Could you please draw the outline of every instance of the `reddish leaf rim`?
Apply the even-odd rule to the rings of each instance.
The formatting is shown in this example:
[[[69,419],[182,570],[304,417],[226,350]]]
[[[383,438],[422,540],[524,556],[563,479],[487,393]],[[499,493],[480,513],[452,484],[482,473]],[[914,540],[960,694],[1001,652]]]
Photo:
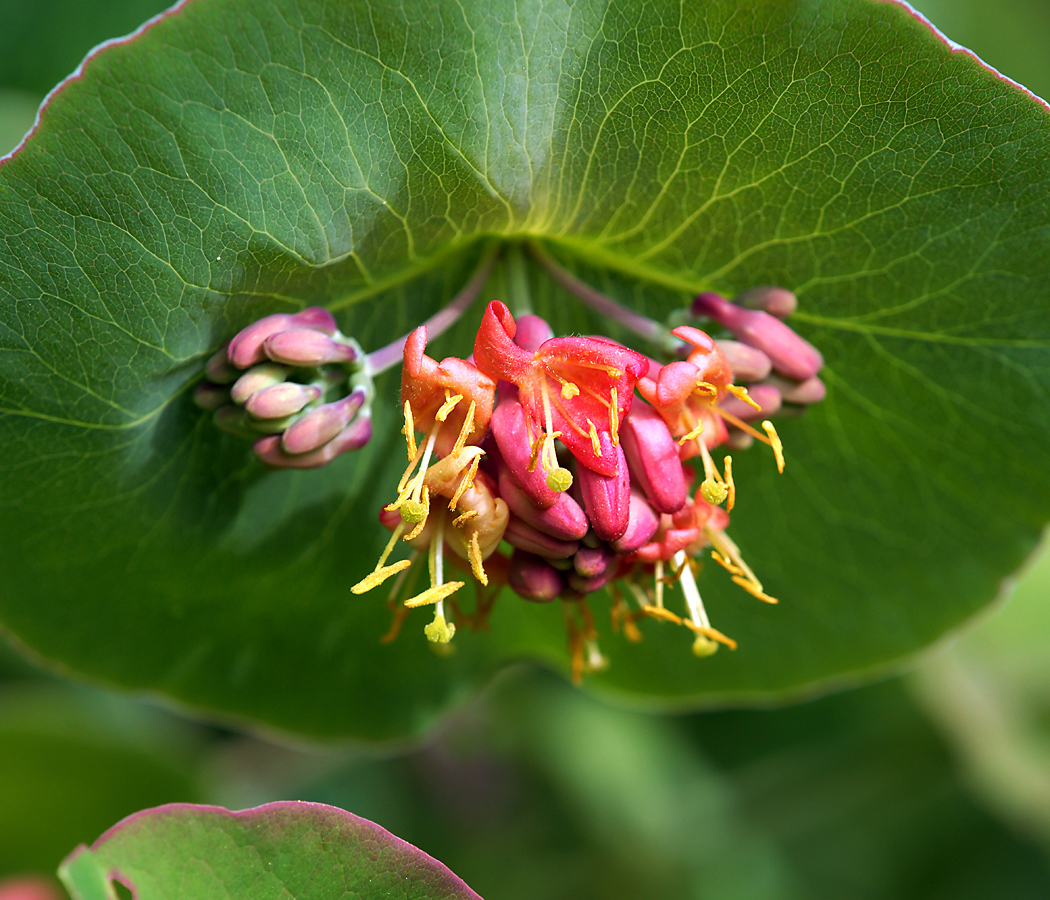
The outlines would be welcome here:
[[[376,823],[334,806],[308,801],[277,801],[248,809],[232,811],[219,806],[184,803],[172,803],[135,812],[111,827],[89,846],[81,844],[62,863],[63,870],[85,852],[104,850],[107,842],[143,820],[190,814],[196,817],[251,822],[291,812],[296,820],[313,816],[321,827],[330,827],[331,819],[367,838],[392,846],[426,872],[446,880],[451,891],[462,900],[484,900],[444,864],[417,847],[391,833]],[[126,887],[137,897],[136,887],[126,881],[119,868],[113,868],[106,874],[107,880],[116,880]]]

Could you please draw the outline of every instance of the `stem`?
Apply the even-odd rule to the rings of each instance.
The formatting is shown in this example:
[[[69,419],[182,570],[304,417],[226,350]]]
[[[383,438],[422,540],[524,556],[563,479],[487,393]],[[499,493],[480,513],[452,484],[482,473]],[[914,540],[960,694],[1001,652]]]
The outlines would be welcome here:
[[[532,313],[531,298],[525,261],[520,244],[513,244],[508,249],[505,259],[506,283],[508,306],[515,318]]]
[[[665,326],[618,303],[579,279],[555,261],[537,241],[528,241],[528,247],[530,252],[556,282],[587,305],[605,317],[617,322],[634,333],[667,351],[677,353],[685,344],[673,336]]]
[[[484,255],[471,277],[457,295],[444,307],[425,321],[429,339],[441,334],[457,321],[481,292],[491,274],[501,248],[495,243]],[[367,355],[367,366],[374,377],[401,362],[408,333],[387,345]]]

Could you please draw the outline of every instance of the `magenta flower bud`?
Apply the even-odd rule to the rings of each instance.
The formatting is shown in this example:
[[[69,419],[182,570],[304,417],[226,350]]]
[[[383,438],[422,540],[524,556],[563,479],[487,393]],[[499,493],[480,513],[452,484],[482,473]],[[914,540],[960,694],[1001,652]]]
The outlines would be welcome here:
[[[542,532],[562,541],[578,541],[586,535],[590,526],[586,515],[577,502],[567,493],[561,493],[553,505],[546,508],[536,506],[520,487],[505,464],[499,467],[499,496],[504,499],[512,513]]]
[[[306,328],[322,332],[333,337],[338,331],[338,326],[332,314],[325,308],[316,306],[303,309],[290,317],[292,323],[297,327]]]
[[[314,367],[326,364],[351,362],[360,358],[360,353],[355,347],[339,342],[320,332],[310,329],[280,331],[268,337],[263,344],[266,355],[273,361],[299,367]]]
[[[569,572],[567,579],[570,588],[579,594],[589,594],[602,588],[615,578],[619,570],[619,565],[610,565],[604,572],[599,575],[589,578],[582,576],[576,571]]]
[[[619,554],[626,554],[634,552],[652,539],[658,529],[660,521],[659,516],[650,505],[644,496],[636,491],[631,491],[630,503],[629,523],[626,531],[622,537],[612,543],[613,550]]]
[[[741,342],[726,340],[717,340],[716,344],[730,364],[734,380],[738,383],[748,383],[761,381],[769,375],[772,368],[772,362],[764,352]]]
[[[317,449],[331,440],[345,428],[362,407],[366,391],[359,388],[341,400],[323,405],[309,411],[285,431],[282,437],[282,447],[288,454],[302,454]]]
[[[630,492],[630,477],[623,449],[619,447],[614,450],[619,457],[614,476],[604,476],[582,465],[577,467],[576,481],[579,485],[585,511],[596,536],[603,541],[614,541],[625,535],[629,522]]]
[[[263,346],[265,340],[273,334],[294,326],[291,314],[273,314],[250,324],[239,332],[230,342],[227,349],[227,356],[230,363],[239,368],[243,369],[264,361],[266,356]]]
[[[535,505],[544,508],[554,505],[560,495],[549,487],[542,465],[536,465],[532,472],[528,471],[531,458],[531,446],[529,441],[524,410],[516,400],[503,396],[493,412],[490,421],[490,428],[504,462],[523,491]]]
[[[257,418],[264,419],[284,418],[299,412],[309,403],[318,400],[322,395],[322,388],[313,384],[306,385],[293,382],[285,382],[254,392],[245,403],[247,411]]]
[[[573,556],[579,548],[578,542],[571,542],[561,541],[543,533],[515,515],[511,515],[503,538],[512,546],[535,555],[553,559],[566,559]]]
[[[604,573],[609,566],[614,564],[616,555],[607,545],[603,544],[596,548],[581,547],[573,558],[573,566],[576,573],[585,578],[592,578]]]
[[[281,445],[281,436],[276,434],[261,438],[254,443],[253,449],[261,461],[271,466],[283,468],[317,468],[327,464],[343,453],[361,448],[371,439],[372,431],[371,417],[363,416],[358,418],[329,442],[309,452],[298,454],[285,453]]]
[[[254,366],[245,372],[241,376],[231,388],[231,397],[234,402],[243,405],[255,392],[283,382],[290,373],[289,368],[268,362]]]
[[[720,401],[720,407],[725,411],[737,417],[746,421],[768,418],[776,414],[780,409],[782,404],[780,391],[771,384],[761,383],[748,386],[748,391],[750,398],[761,407],[757,410],[752,406],[733,396],[727,396]]]
[[[514,339],[514,343],[521,348],[530,352],[536,352],[544,342],[554,337],[554,333],[547,321],[536,315],[528,314],[515,318],[517,330]]]
[[[508,577],[510,586],[520,597],[535,602],[551,602],[562,592],[564,585],[561,575],[543,559],[530,553],[516,549],[510,559]]]
[[[199,409],[211,411],[215,410],[225,404],[230,402],[230,390],[227,386],[206,381],[199,384],[195,390],[193,398],[195,404]]]
[[[783,402],[802,405],[810,405],[822,401],[826,395],[826,386],[820,378],[815,376],[800,382],[781,378],[774,375],[767,378],[767,383],[777,388],[781,394]]]
[[[823,358],[815,348],[777,318],[763,311],[745,309],[728,302],[722,297],[713,293],[702,293],[695,298],[692,305],[692,314],[710,318],[724,326],[743,342],[764,352],[770,359],[775,370],[785,376],[803,381],[816,374],[823,365]]]
[[[641,488],[655,509],[664,513],[673,513],[682,507],[688,499],[688,492],[677,443],[670,433],[664,420],[651,406],[636,398],[620,429],[620,440],[632,477]]]
[[[784,288],[774,286],[764,285],[754,287],[744,291],[735,298],[735,303],[746,308],[764,311],[780,319],[784,319],[796,311],[798,302],[794,293]]]
[[[218,384],[226,384],[234,382],[243,373],[231,364],[227,356],[227,345],[225,345],[209,358],[204,369],[207,379]]]

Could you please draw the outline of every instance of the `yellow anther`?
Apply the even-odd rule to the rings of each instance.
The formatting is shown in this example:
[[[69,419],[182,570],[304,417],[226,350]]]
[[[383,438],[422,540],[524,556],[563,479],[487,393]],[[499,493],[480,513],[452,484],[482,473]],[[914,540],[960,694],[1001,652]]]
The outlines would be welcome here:
[[[475,578],[484,586],[488,586],[488,577],[484,570],[480,546],[479,534],[475,531],[471,536],[467,546],[468,552],[468,558]]]
[[[708,397],[712,398],[716,397],[719,391],[717,386],[702,379],[699,379],[696,383],[694,390],[694,392],[703,397]]]
[[[618,447],[619,443],[618,433],[619,421],[618,392],[614,386],[611,390],[611,400],[609,409],[610,427],[610,431],[613,447]]]
[[[452,395],[448,389],[445,389],[445,401],[439,408],[435,414],[435,419],[440,422],[444,422],[449,414],[463,398],[461,394]]]
[[[777,604],[779,601],[775,598],[768,595],[757,585],[752,581],[746,578],[734,574],[732,581],[757,598],[762,601],[771,604]]]
[[[572,486],[573,480],[571,472],[567,469],[562,467],[557,467],[548,471],[546,481],[547,485],[551,491],[561,493],[567,491]]]
[[[702,482],[700,490],[703,500],[710,505],[717,506],[721,505],[726,499],[728,494],[728,490],[726,486],[712,479],[707,479]]]
[[[569,400],[579,395],[580,391],[577,385],[572,382],[564,381],[560,393],[563,400]]]
[[[768,420],[763,420],[761,426],[766,433],[775,455],[778,472],[783,473],[785,462],[782,443],[772,423]]]
[[[473,482],[479,467],[480,454],[473,458],[469,466],[464,473],[455,492],[448,505],[449,511],[454,511],[462,495],[473,486]]]
[[[410,402],[406,400],[404,404],[404,425],[401,433],[406,437],[408,456],[409,462],[414,462],[417,451],[415,440],[415,434],[413,414],[411,409]]]
[[[596,427],[592,421],[588,418],[587,422],[588,424],[589,434],[592,446],[592,450],[597,457],[601,457],[602,455],[601,447],[598,433]]]
[[[474,509],[475,510],[467,510],[453,520],[452,525],[455,527],[462,527],[470,520],[478,516],[479,514],[478,510]]]
[[[681,437],[679,439],[678,443],[682,445],[699,437],[704,432],[704,426],[702,420],[691,430]]]
[[[431,587],[414,597],[410,598],[404,602],[405,607],[413,608],[436,603],[442,601],[466,584],[460,581],[454,581]]]
[[[750,396],[746,388],[733,384],[728,384],[726,390],[735,397],[748,404],[757,411],[761,411],[762,407]]]
[[[381,584],[390,577],[402,571],[411,565],[411,560],[402,560],[388,566],[379,567],[351,588],[352,593],[361,594],[371,590]]]
[[[698,625],[691,621],[686,620],[682,623],[699,636],[704,637],[722,644],[733,650],[737,649],[737,642],[729,638],[717,630],[709,626],[704,626]]]
[[[711,557],[714,561],[732,574],[742,576],[745,574],[742,569],[735,565],[720,554],[718,551],[712,550]]]
[[[451,455],[455,457],[463,450],[467,440],[474,428],[474,419],[476,404],[472,399],[458,437],[452,451]]]
[[[623,374],[620,370],[614,367],[606,367],[606,371],[612,378],[617,379],[621,378]]]
[[[735,504],[735,498],[736,494],[732,471],[732,457],[727,454],[724,458],[724,464],[725,474],[724,479],[727,490],[726,511],[731,512]]]
[[[677,625],[682,625],[683,621],[680,617],[661,606],[645,605],[641,610],[644,614],[650,617],[671,622]]]
[[[428,640],[434,643],[443,644],[448,644],[452,639],[456,630],[456,625],[446,622],[445,617],[438,612],[432,622],[425,626],[424,632]]]

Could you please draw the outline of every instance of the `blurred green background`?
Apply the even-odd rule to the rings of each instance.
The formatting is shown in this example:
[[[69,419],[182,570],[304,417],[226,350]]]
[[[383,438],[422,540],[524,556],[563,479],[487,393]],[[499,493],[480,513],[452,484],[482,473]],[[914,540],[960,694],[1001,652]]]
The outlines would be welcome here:
[[[681,897],[719,900],[1046,897],[1050,895],[1050,556],[1026,573],[1012,600],[954,645],[935,648],[905,676],[786,708],[658,717],[609,708],[536,668],[514,669],[449,721],[427,746],[403,752],[297,750],[189,720],[142,701],[67,683],[40,671],[0,643],[0,884],[17,874],[52,874],[63,856],[136,809],[173,801],[211,802],[237,809],[280,798],[328,802],[373,820],[440,859],[489,900]],[[0,0],[0,154],[14,146],[31,125],[40,99],[97,41],[129,31],[164,5],[142,0]],[[949,36],[1042,96],[1050,96],[1050,5],[1043,0],[927,0],[918,6]]]

